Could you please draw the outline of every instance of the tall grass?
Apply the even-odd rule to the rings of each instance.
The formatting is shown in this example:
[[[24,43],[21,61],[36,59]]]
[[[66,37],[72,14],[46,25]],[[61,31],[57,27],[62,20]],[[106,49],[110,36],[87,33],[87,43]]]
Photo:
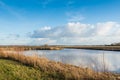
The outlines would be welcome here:
[[[5,59],[13,60],[21,63],[28,66],[31,66],[38,69],[43,72],[50,73],[49,75],[54,78],[59,78],[61,80],[108,80],[109,78],[113,78],[115,77],[111,74],[108,75],[108,73],[100,73],[99,71],[99,73],[92,70],[88,68],[83,68],[71,65],[65,64],[61,64],[63,63],[51,61],[43,57],[38,57],[37,55],[31,56],[26,56],[21,53],[17,52],[19,53],[13,53],[5,52],[4,49],[0,49],[0,58]]]

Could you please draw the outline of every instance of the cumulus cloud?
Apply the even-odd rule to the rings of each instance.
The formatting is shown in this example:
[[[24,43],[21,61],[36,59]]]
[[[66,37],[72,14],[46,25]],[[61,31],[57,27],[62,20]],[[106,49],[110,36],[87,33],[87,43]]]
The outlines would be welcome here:
[[[35,30],[31,35],[32,38],[49,38],[60,37],[58,38],[63,37],[84,37],[88,36],[86,37],[90,36],[88,37],[95,36],[108,36],[108,35],[112,36],[119,35],[120,31],[119,26],[120,28],[120,25],[118,23],[114,22],[113,22],[97,23],[96,25],[90,24],[83,24],[79,22],[72,22],[68,23],[66,26],[60,27],[54,27],[56,28],[48,27],[46,26],[39,29],[40,30]]]
[[[38,30],[36,30],[30,34],[31,39],[32,38],[39,39],[43,38],[44,39],[43,42],[46,39],[50,41],[52,43],[56,43],[63,44],[61,43],[65,44],[63,43],[70,44],[83,44],[81,43],[85,42],[89,44],[92,44],[91,41],[95,42],[93,43],[100,41],[98,40],[102,40],[100,42],[101,44],[106,42],[106,41],[110,43],[111,42],[117,41],[114,39],[118,39],[119,41],[120,29],[120,24],[115,22],[108,22],[93,24],[85,24],[78,22],[70,22],[68,23],[67,24],[67,25],[60,27],[50,27],[46,26],[41,28]],[[109,41],[106,40],[108,39]]]
[[[113,31],[112,32],[113,28],[116,28],[117,24],[116,22],[108,22],[104,23],[97,23],[97,27],[96,34],[102,36],[111,35],[111,31],[112,33]],[[119,27],[120,27],[120,26],[119,25]],[[115,33],[116,32],[114,32],[114,33]]]
[[[85,33],[91,32],[90,31],[92,28],[90,24],[83,24],[78,22],[76,23],[69,23],[65,26],[52,28],[53,27],[43,27],[38,30],[35,30],[30,36],[33,38],[59,38],[62,37],[60,38],[66,37],[70,37],[68,38],[73,37],[78,37],[85,36],[89,35]],[[90,29],[87,29],[88,28]]]

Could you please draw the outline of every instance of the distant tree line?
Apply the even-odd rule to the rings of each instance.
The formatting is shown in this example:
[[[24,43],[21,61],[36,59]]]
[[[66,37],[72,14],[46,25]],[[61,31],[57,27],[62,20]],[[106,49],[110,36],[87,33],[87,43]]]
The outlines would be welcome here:
[[[120,43],[113,43],[110,45],[115,46],[120,46]]]

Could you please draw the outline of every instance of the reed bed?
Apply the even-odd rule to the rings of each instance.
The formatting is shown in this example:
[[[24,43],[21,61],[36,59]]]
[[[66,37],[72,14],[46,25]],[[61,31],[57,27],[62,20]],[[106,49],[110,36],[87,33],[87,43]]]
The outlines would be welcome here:
[[[14,53],[12,53],[4,51],[4,49],[0,49],[0,58],[2,59],[6,59],[16,61],[28,66],[30,66],[40,70],[41,71],[47,73],[52,77],[54,78],[58,78],[60,80],[113,80],[118,78],[120,76],[113,75],[112,73],[108,73],[96,72],[88,68],[82,68],[80,67],[67,64],[64,64],[60,62],[57,62],[51,61],[43,57],[40,57],[36,55],[30,56],[26,56],[23,54],[18,52]]]

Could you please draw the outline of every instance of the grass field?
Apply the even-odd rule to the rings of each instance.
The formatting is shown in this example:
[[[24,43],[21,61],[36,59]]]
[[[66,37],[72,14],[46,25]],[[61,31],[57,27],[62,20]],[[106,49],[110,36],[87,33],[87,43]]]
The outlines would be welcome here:
[[[61,80],[61,79],[57,77],[60,75],[56,76],[54,74],[40,71],[41,70],[28,66],[27,66],[15,61],[3,59],[0,59],[0,80]]]
[[[0,60],[0,80],[26,80],[30,79],[33,80],[42,80],[41,76],[43,75],[40,71],[31,67],[25,66],[17,62],[9,60],[1,59]]]

